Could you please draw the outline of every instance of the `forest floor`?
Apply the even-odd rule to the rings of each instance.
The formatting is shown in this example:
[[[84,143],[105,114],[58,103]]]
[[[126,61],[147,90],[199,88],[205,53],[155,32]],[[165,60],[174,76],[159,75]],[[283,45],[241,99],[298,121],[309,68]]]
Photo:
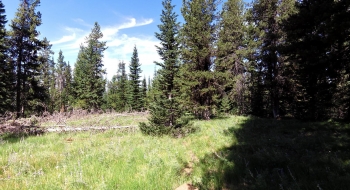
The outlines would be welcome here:
[[[254,117],[230,116],[213,119],[209,121],[192,121],[195,132],[180,138],[175,138],[167,136],[159,137],[144,136],[139,130],[126,128],[110,130],[66,131],[59,133],[46,133],[47,129],[55,127],[67,126],[77,129],[87,127],[104,127],[111,128],[119,126],[137,126],[138,122],[147,121],[147,114],[119,114],[115,113],[93,114],[82,115],[57,115],[40,118],[33,117],[24,121],[8,121],[19,126],[12,125],[12,130],[0,132],[0,189],[175,189],[179,187],[186,189],[319,189],[348,189],[350,185],[350,124],[335,121],[317,122],[305,122],[294,120],[283,120],[262,119]],[[10,127],[8,123],[3,122],[2,126]],[[24,127],[20,124],[41,127]]]

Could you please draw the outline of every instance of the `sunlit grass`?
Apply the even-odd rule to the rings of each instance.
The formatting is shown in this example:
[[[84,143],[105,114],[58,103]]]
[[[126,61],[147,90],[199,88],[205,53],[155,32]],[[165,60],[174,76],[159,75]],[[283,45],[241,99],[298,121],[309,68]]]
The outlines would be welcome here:
[[[2,139],[2,144],[0,150],[0,189],[173,189],[182,184],[201,178],[201,172],[193,172],[196,165],[204,156],[218,149],[230,145],[232,139],[224,134],[224,130],[231,126],[236,118],[232,117],[224,121],[216,120],[207,122],[203,121],[197,121],[193,124],[201,129],[197,132],[186,137],[178,139],[166,136],[162,137],[143,136],[139,131],[133,133],[114,130],[104,132],[60,133],[46,134],[42,136],[35,136],[20,138],[10,144],[9,139]],[[135,122],[139,117],[130,116],[129,121]]]
[[[30,136],[2,135],[0,141],[0,189],[173,189],[185,183],[190,183],[201,189],[347,189],[350,185],[350,124],[332,121],[324,122],[304,122],[293,120],[284,120],[262,119],[251,117],[230,116],[225,118],[213,119],[209,121],[193,121],[193,126],[197,131],[181,138],[143,136],[139,130],[126,131],[118,130],[112,130],[103,132],[95,131],[72,133],[48,133],[41,136]],[[146,121],[146,116],[124,116],[122,125],[131,125],[138,120]],[[78,124],[83,126],[87,118],[78,118]],[[100,115],[99,121],[103,122],[103,118],[114,119],[110,116]]]

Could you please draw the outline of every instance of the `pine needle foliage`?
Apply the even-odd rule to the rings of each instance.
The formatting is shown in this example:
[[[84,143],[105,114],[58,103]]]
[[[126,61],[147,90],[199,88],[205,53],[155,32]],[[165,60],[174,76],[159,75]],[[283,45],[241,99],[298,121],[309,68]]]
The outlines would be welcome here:
[[[141,86],[141,79],[140,81],[142,71],[141,68],[141,64],[139,60],[138,53],[136,45],[135,44],[129,67],[130,72],[129,77],[129,91],[127,99],[130,106],[133,111],[141,111],[143,107],[143,100]]]
[[[214,113],[217,95],[217,82],[214,71],[215,43],[216,39],[217,1],[213,0],[184,0],[181,11],[185,21],[180,33],[181,39],[181,59],[183,63],[181,69],[181,86],[183,98],[182,105],[186,105],[186,109],[190,110],[197,118],[209,120]]]
[[[8,59],[8,49],[7,32],[5,26],[7,22],[5,12],[5,7],[1,0],[0,3],[0,114],[2,114],[9,110],[11,111],[13,109],[11,105],[13,101],[13,94],[14,96],[13,89],[13,68],[11,64]]]
[[[155,34],[156,38],[161,41],[160,46],[157,46],[157,51],[163,62],[156,62],[156,65],[160,67],[155,78],[152,86],[153,100],[150,104],[150,117],[148,126],[141,124],[141,130],[145,133],[152,133],[157,134],[168,133],[172,128],[180,127],[178,121],[181,115],[179,103],[179,87],[175,81],[179,73],[179,53],[178,32],[179,24],[177,21],[177,15],[173,10],[174,6],[172,4],[171,0],[166,0],[162,2],[163,8],[161,16],[161,20],[162,24],[158,25],[160,32]]]
[[[103,103],[103,95],[105,91],[105,86],[106,80],[102,77],[106,73],[103,67],[103,53],[106,49],[106,42],[100,41],[103,35],[100,29],[100,25],[96,22],[89,36],[87,37],[85,42],[86,46],[81,45],[74,71],[74,88],[76,103],[75,101],[75,106],[80,108],[87,109],[91,109],[95,110],[100,109]]]

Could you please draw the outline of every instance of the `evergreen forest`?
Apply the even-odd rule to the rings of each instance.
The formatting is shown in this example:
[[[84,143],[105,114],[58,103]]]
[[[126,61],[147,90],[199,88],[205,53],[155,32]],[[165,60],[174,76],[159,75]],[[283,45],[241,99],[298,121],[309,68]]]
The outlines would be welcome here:
[[[108,32],[99,21],[87,26],[90,33],[83,31],[78,38],[81,46],[75,46],[74,63],[69,62],[69,48],[54,52],[56,45],[38,31],[46,15],[40,12],[40,0],[18,0],[18,8],[13,18],[7,18],[6,5],[0,0],[0,189],[169,189],[182,190],[205,189],[239,190],[266,189],[286,190],[303,189],[350,189],[350,0],[181,0],[181,4],[174,4],[172,0],[159,0],[159,13],[157,29],[151,36],[158,41],[153,53],[160,56],[151,62],[155,68],[152,76],[146,73],[142,42],[131,45],[126,59],[115,62],[116,71],[107,77],[110,62],[106,61],[111,52],[120,53],[109,49]],[[94,18],[103,15],[97,11],[89,15]],[[47,0],[51,7],[53,0]]]
[[[154,76],[143,76],[136,43],[131,59],[118,62],[118,71],[110,81],[105,78],[106,71],[103,64],[104,51],[108,48],[108,44],[100,39],[104,36],[97,21],[81,46],[74,64],[67,63],[64,58],[64,50],[59,51],[57,60],[53,59],[52,43],[46,38],[40,39],[38,28],[42,23],[42,14],[37,10],[41,0],[20,0],[19,6],[14,18],[9,22],[6,17],[6,6],[0,0],[0,113],[14,112],[17,118],[56,112],[65,112],[77,109],[83,109],[88,111],[105,110],[114,110],[118,112],[135,112],[146,111],[150,113],[149,122],[139,125],[147,133],[153,133],[153,129],[162,133],[174,128],[181,128],[186,122],[184,117],[190,116],[197,119],[208,120],[225,114],[242,115],[250,115],[267,118],[292,118],[315,121],[333,119],[350,120],[350,0],[255,0],[249,3],[239,0],[228,0],[224,2],[216,0],[182,0],[181,11],[184,22],[180,23],[171,0],[164,0],[160,20],[159,31],[155,31],[155,37],[160,41],[157,51],[162,61],[154,63],[159,69],[155,71]]]

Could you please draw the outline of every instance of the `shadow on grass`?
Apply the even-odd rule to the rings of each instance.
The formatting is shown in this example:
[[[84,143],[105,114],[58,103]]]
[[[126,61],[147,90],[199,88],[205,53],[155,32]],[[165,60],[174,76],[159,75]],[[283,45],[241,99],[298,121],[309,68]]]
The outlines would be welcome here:
[[[232,146],[218,150],[211,154],[207,155],[199,162],[199,166],[204,172],[200,181],[195,185],[202,189],[319,189],[350,189],[350,125],[345,123],[335,122],[304,122],[293,120],[283,120],[279,121],[270,119],[248,118],[247,120],[229,129],[224,133],[232,137]]]
[[[1,126],[0,135],[0,139],[9,143],[16,143],[20,141],[22,139],[31,136],[36,136],[44,134],[45,132],[46,131],[41,128],[36,126]]]

